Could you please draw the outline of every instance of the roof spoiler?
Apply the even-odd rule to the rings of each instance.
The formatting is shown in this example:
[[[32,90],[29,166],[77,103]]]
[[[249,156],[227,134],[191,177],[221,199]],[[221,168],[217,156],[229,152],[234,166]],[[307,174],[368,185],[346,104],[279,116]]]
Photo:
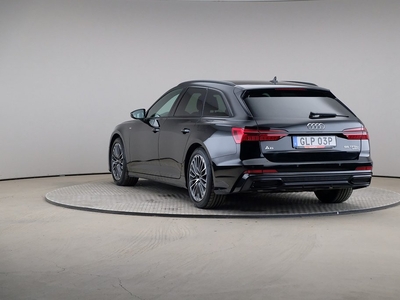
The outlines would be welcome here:
[[[294,83],[303,84],[307,85],[318,86],[317,84],[309,82],[297,81],[286,81],[284,82]]]

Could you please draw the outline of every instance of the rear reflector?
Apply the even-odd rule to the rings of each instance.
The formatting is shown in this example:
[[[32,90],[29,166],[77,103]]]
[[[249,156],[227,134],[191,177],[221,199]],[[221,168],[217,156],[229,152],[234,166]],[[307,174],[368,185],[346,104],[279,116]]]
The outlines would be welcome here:
[[[358,171],[372,171],[372,166],[359,166],[358,168],[357,166],[355,170]]]
[[[236,143],[239,144],[242,142],[249,141],[276,141],[288,135],[287,131],[281,130],[263,130],[259,131],[259,130],[240,128],[234,128],[236,127],[232,128],[232,135]]]
[[[347,139],[352,140],[369,140],[369,137],[367,129],[363,127],[361,127],[357,128],[345,129],[343,132]]]

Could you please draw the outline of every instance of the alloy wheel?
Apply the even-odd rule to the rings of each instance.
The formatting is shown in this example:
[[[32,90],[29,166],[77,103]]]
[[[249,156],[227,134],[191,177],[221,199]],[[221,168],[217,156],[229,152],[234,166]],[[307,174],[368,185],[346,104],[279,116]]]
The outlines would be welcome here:
[[[120,143],[115,143],[112,150],[111,161],[111,166],[112,174],[115,180],[120,180],[123,174],[124,168],[124,159],[122,147]]]
[[[193,199],[198,202],[202,201],[207,190],[207,177],[208,175],[206,162],[203,156],[198,154],[193,157],[190,164],[189,175],[189,189]]]

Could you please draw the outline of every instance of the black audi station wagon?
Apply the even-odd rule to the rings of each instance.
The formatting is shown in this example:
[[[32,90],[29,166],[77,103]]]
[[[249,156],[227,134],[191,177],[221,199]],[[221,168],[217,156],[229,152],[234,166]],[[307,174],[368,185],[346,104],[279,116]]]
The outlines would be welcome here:
[[[277,81],[275,77],[273,81],[212,81],[204,80],[184,82],[168,91],[147,110],[143,109],[135,110],[130,114],[133,119],[117,126],[112,134],[109,149],[109,166],[113,179],[117,185],[135,185],[140,177],[186,188],[195,206],[201,208],[212,208],[221,205],[227,195],[235,193],[256,192],[285,192],[312,191],[321,202],[338,203],[346,201],[351,195],[353,190],[369,186],[373,174],[368,132],[361,120],[328,90],[311,83],[292,81]]]

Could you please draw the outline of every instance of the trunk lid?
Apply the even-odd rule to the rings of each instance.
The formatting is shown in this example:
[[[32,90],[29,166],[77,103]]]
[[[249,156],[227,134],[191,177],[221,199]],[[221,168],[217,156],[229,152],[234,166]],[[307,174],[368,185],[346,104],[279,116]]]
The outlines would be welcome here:
[[[260,150],[266,159],[276,163],[345,161],[358,159],[362,149],[362,141],[368,139],[368,133],[359,119],[339,100],[326,90],[287,88],[275,88],[269,89],[249,90],[245,92],[243,100],[252,114],[258,126],[258,130],[261,137],[259,142]],[[279,138],[272,138],[268,137],[279,134]]]

